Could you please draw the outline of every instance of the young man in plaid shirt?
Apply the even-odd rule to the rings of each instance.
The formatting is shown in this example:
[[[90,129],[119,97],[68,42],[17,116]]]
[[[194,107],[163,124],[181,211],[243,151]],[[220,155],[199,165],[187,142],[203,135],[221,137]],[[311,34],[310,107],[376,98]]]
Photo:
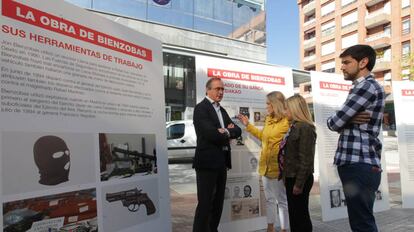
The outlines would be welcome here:
[[[376,81],[371,72],[375,64],[376,57],[376,53],[374,49],[367,45],[356,45],[346,49],[340,56],[342,65],[341,69],[344,75],[344,79],[352,81],[353,85],[345,102],[341,109],[327,119],[327,124],[329,129],[333,131],[337,131],[340,135],[334,160],[334,164],[337,165],[338,173],[342,183],[347,205],[349,220],[352,231],[363,232],[363,231],[372,232],[378,231],[373,214],[373,206],[375,198],[375,192],[379,186],[381,178],[381,167],[380,160],[382,145],[378,137],[381,128],[385,99],[385,93],[383,87]]]

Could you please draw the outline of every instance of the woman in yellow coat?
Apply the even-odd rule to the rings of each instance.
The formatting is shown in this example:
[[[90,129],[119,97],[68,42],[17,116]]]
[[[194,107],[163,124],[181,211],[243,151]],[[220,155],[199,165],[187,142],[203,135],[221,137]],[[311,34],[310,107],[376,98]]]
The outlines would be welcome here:
[[[261,152],[259,164],[259,173],[262,178],[266,202],[267,221],[268,225],[267,230],[269,232],[274,232],[274,225],[276,218],[276,206],[279,210],[279,216],[282,232],[287,231],[289,227],[289,221],[286,191],[283,181],[278,179],[280,172],[278,162],[279,145],[289,128],[289,124],[288,120],[284,114],[285,108],[285,97],[280,91],[273,91],[267,95],[266,103],[267,115],[265,120],[265,124],[262,130],[261,130],[250,124],[248,118],[242,114],[238,116],[240,121],[246,126],[246,130],[254,136],[261,140]]]

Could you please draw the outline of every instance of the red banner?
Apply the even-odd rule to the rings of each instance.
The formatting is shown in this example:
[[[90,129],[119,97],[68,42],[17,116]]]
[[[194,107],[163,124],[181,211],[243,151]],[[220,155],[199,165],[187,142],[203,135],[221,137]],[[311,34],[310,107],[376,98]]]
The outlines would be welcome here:
[[[335,83],[329,82],[322,82],[321,80],[320,84],[320,88],[323,89],[335,90],[340,91],[344,91],[348,92],[351,89],[352,85],[346,84]]]
[[[208,77],[216,77],[224,79],[240,80],[242,81],[257,82],[261,83],[272,84],[285,85],[285,78],[283,77],[274,76],[268,75],[258,74],[242,72],[226,70],[208,68],[207,73]]]
[[[26,23],[51,31],[71,37],[80,40],[100,46],[119,52],[152,62],[152,51],[124,40],[99,32],[95,30],[50,14],[36,9],[11,0],[2,0],[2,15]]]
[[[403,89],[401,90],[402,92],[402,96],[414,96],[414,89]]]

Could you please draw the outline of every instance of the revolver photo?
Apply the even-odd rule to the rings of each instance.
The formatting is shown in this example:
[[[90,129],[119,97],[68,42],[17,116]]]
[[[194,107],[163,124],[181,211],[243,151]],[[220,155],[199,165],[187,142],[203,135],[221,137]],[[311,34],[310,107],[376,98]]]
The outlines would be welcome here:
[[[107,193],[106,195],[106,199],[108,202],[121,201],[123,206],[128,208],[129,211],[134,212],[138,211],[141,204],[145,205],[147,211],[147,215],[150,215],[155,213],[156,209],[153,203],[146,193],[141,193],[142,189],[134,188],[136,189],[131,189],[129,190],[112,193]]]

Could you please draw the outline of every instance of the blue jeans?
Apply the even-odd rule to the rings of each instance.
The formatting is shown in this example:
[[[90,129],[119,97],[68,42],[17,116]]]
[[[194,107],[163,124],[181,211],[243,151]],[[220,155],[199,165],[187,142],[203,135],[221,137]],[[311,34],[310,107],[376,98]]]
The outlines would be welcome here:
[[[373,213],[373,207],[375,199],[375,193],[378,189],[381,179],[381,171],[372,165],[359,163],[338,166],[338,173],[342,183],[346,201],[349,220],[352,232],[376,232],[378,231]]]

